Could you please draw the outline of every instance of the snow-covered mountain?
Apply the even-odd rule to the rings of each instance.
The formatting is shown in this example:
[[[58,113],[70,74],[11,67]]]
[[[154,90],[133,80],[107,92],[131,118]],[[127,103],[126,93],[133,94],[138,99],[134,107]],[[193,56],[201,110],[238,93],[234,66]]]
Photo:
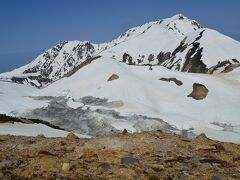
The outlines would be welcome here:
[[[152,130],[172,131],[177,132],[181,131],[195,134],[206,133],[209,138],[240,143],[240,110],[240,70],[239,66],[240,54],[240,43],[213,30],[204,28],[195,21],[190,20],[182,15],[177,15],[170,18],[145,24],[131,29],[114,40],[110,42],[97,45],[89,42],[70,41],[63,42],[39,56],[32,63],[10,72],[1,74],[0,89],[0,114],[42,119],[69,131],[87,135],[109,134],[122,131],[126,128],[129,132]],[[27,84],[39,87],[32,87]]]
[[[40,55],[32,62],[11,72],[0,74],[0,79],[26,84],[30,84],[37,87],[44,87],[65,76],[71,71],[75,71],[82,63],[91,61],[92,58],[101,56],[108,57],[124,62],[130,65],[147,66],[151,69],[155,66],[163,66],[169,69],[178,71],[198,73],[211,73],[227,72],[239,66],[240,58],[240,43],[216,31],[202,27],[199,23],[180,14],[169,18],[151,22],[145,24],[128,30],[117,38],[110,42],[97,45],[89,42],[71,41],[62,42]]]

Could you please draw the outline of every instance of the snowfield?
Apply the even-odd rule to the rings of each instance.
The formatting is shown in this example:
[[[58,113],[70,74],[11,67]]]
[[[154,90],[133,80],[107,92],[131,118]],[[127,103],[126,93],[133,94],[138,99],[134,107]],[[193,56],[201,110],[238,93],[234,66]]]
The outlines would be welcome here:
[[[30,98],[28,97],[33,93],[39,90],[34,87],[27,85],[13,83],[0,81],[0,114],[4,114],[11,115],[13,116],[24,112],[27,110],[33,109],[38,107],[47,106],[47,102],[37,102]]]
[[[24,136],[36,136],[40,134],[42,134],[46,137],[65,137],[67,136],[69,132],[68,132],[61,130],[54,129],[44,125],[40,124],[31,124],[13,123],[15,124],[9,123],[2,123],[4,124],[0,124],[0,135],[6,135],[11,134],[9,135]],[[79,135],[81,134],[75,134],[79,137],[84,138],[89,138],[89,136]]]
[[[12,112],[20,114],[25,110],[30,110],[37,107],[46,106],[47,101],[37,101],[30,98],[28,96],[40,97],[45,96],[66,96],[70,105],[77,107],[83,104],[77,101],[72,102],[72,99],[78,100],[80,98],[87,96],[106,98],[111,101],[122,101],[123,105],[109,108],[119,112],[123,115],[129,116],[135,114],[156,118],[160,118],[174,127],[178,129],[194,129],[193,132],[197,134],[204,132],[211,138],[221,140],[240,143],[239,121],[240,113],[239,109],[240,105],[240,83],[226,78],[204,74],[195,74],[172,71],[160,66],[155,67],[150,71],[148,67],[143,66],[139,67],[135,66],[130,66],[114,59],[102,57],[81,69],[71,76],[62,79],[41,90],[24,85],[20,85],[11,83],[1,82],[0,91],[4,93],[0,95],[0,107],[7,103],[12,105],[8,105],[7,108],[1,108],[2,113],[12,114]],[[196,100],[187,96],[191,93],[193,83],[199,83],[204,85],[208,88],[209,92],[206,98],[202,100]],[[126,126],[116,119],[116,122],[111,122],[114,127],[121,130],[125,128],[133,133],[134,129],[133,124],[126,123]],[[165,82],[158,79],[163,78],[175,77],[184,84],[178,87],[174,82]],[[215,122],[225,123],[233,127],[233,131],[223,131],[225,128],[211,124]],[[107,81],[112,74],[117,74],[120,78],[112,81]],[[19,92],[14,91],[17,87]],[[11,91],[7,91],[10,87]]]

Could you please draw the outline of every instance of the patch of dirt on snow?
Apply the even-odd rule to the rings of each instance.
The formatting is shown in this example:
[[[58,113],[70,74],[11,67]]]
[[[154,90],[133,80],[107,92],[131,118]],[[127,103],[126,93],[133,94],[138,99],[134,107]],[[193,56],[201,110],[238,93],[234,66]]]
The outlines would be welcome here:
[[[192,138],[188,138],[172,134],[164,133],[158,131],[156,132],[128,133],[109,136],[102,136],[88,139],[78,138],[48,138],[42,137],[0,136],[0,179],[91,179],[240,179],[239,166],[240,168],[240,146],[232,143],[223,143],[211,140],[206,137]]]
[[[190,97],[191,97],[196,100],[201,100],[205,98],[206,98],[207,94],[208,94],[208,90],[203,84],[195,83],[193,85],[193,91],[187,96]]]
[[[107,81],[111,81],[114,80],[119,79],[119,76],[115,74],[112,74],[108,79]]]
[[[180,86],[183,85],[182,81],[179,80],[175,78],[161,78],[158,80],[160,80],[164,81],[169,82],[173,81],[176,85]]]

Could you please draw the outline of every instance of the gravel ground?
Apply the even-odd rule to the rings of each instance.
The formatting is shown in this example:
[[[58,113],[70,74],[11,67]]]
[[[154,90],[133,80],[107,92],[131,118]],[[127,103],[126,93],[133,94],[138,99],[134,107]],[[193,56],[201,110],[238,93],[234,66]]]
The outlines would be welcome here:
[[[81,139],[72,134],[64,138],[46,138],[41,135],[34,137],[10,136],[0,136],[0,179],[149,179],[153,180],[158,179],[209,179],[213,180],[226,179],[240,179],[240,146],[232,143],[224,143],[208,139],[205,135],[201,135],[195,138],[188,138],[178,135],[154,131],[156,132],[128,133],[96,137],[88,139]]]

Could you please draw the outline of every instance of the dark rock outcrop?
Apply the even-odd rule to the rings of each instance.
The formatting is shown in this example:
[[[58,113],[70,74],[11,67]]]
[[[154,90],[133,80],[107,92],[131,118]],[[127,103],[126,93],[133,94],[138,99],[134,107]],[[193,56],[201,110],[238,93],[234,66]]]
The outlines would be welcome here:
[[[125,53],[124,52],[122,60],[125,64],[126,63],[130,65],[134,65],[136,63],[132,61],[134,60],[133,59],[129,54]]]
[[[181,70],[181,71],[185,72],[200,73],[206,73],[207,71],[208,70],[206,65],[205,65],[201,59],[202,55],[203,48],[201,47],[199,42],[197,42],[202,36],[204,31],[202,31],[192,44],[192,48],[188,51],[185,58],[185,62]]]
[[[171,53],[169,52],[163,53],[165,52],[160,52],[157,56],[159,66],[160,65],[167,60],[170,59],[171,55]]]
[[[160,80],[164,81],[169,82],[173,81],[176,85],[181,86],[183,84],[182,81],[179,80],[175,78],[161,78],[158,80]]]

